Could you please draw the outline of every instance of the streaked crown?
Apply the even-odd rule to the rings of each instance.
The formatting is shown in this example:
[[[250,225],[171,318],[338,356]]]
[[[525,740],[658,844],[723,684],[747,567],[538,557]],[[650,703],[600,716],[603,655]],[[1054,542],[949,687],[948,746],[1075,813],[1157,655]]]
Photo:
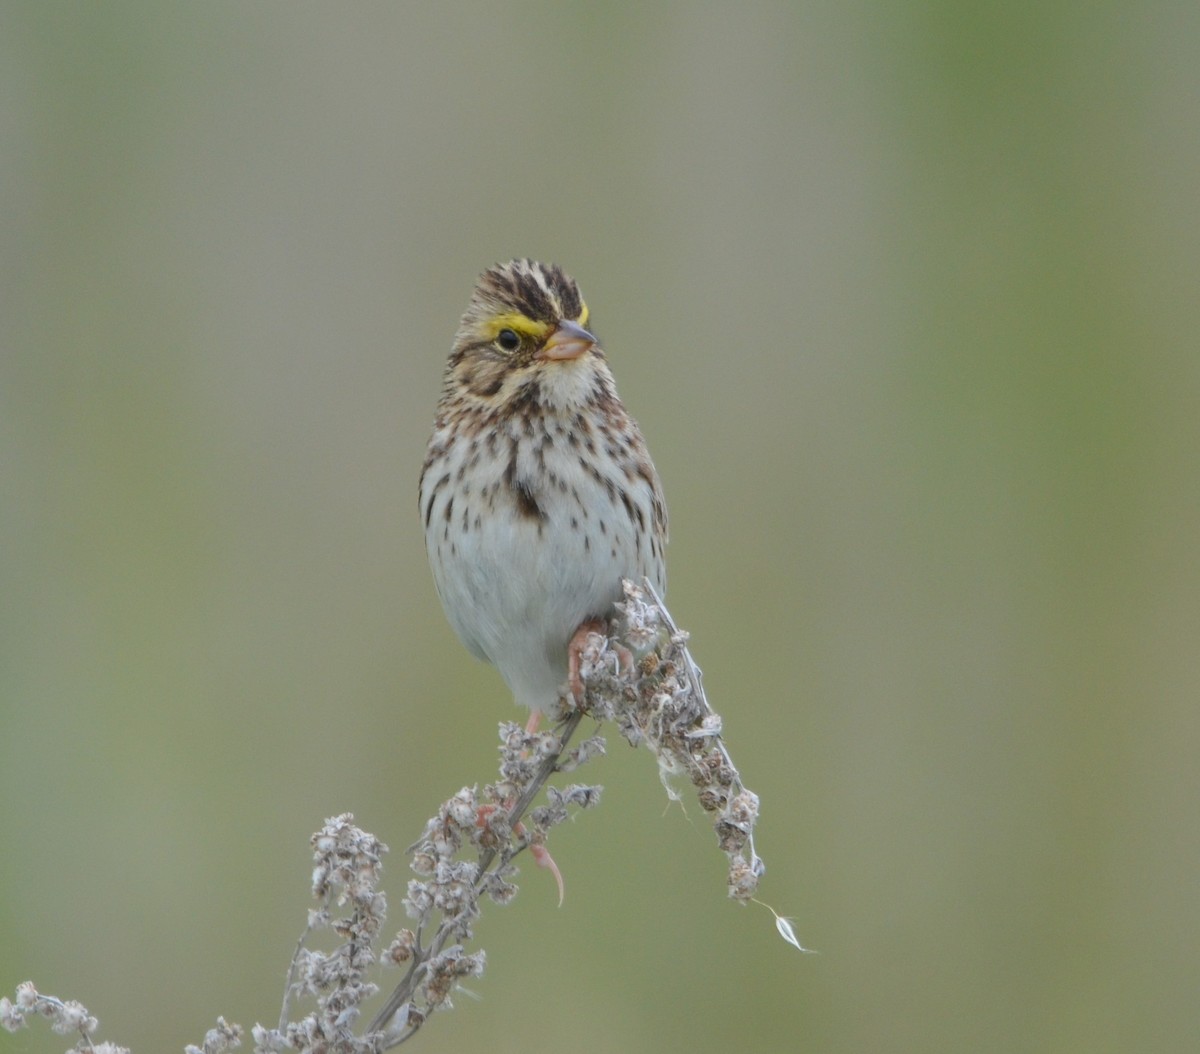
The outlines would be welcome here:
[[[519,259],[493,266],[480,276],[455,338],[455,350],[460,351],[472,345],[494,341],[502,330],[511,329],[527,343],[533,345],[544,342],[563,319],[586,327],[589,313],[575,281],[558,266],[527,259]]]

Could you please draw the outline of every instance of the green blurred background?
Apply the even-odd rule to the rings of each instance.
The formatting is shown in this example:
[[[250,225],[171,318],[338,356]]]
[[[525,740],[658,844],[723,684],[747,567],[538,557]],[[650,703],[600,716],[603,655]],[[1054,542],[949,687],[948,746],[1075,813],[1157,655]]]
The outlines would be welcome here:
[[[0,992],[25,979],[89,1005],[110,1037],[146,1053],[198,1042],[215,1015],[272,1022],[286,964],[308,906],[308,834],[342,809],[393,846],[388,875],[396,926],[407,872],[402,852],[440,799],[493,772],[496,721],[517,716],[495,671],[470,660],[444,621],[426,566],[414,495],[446,350],[478,271],[513,254],[552,258],[576,275],[665,482],[672,518],[671,609],[688,629],[745,780],[762,795],[763,894],[821,954],[802,957],[776,937],[769,913],[725,900],[722,860],[699,810],[668,809],[651,758],[618,742],[584,774],[607,787],[603,807],[555,833],[568,896],[559,911],[549,876],[526,867],[520,897],[479,924],[489,972],[415,1042],[422,1050],[952,1052],[1186,1051],[1200,1044],[1200,478],[1200,6],[1180,4],[411,5],[6,3],[0,15],[0,796]],[[0,1036],[0,1049],[41,1053],[64,1045],[45,1030]]]

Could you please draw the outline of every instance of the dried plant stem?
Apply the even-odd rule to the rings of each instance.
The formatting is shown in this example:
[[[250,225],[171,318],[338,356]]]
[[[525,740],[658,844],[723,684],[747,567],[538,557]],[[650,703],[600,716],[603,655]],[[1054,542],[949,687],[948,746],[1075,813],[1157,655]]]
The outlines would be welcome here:
[[[562,755],[584,716],[584,710],[575,710],[566,717],[554,731],[559,744],[558,749],[544,759],[536,775],[527,788],[514,803],[508,814],[509,825],[515,828],[551,776],[556,773]],[[481,877],[476,883],[477,889],[481,883],[483,875],[498,856],[498,849],[488,848],[480,859]]]
[[[441,953],[454,930],[450,920],[444,919],[429,945],[422,945],[422,928],[418,928],[411,962],[403,978],[368,1028],[368,1033],[384,1030],[398,1010],[410,1002],[422,982],[432,960]],[[528,809],[549,779],[557,770],[560,759],[583,717],[582,710],[575,710],[555,729],[558,747],[543,759],[533,778],[507,812],[507,825],[515,830]],[[481,891],[492,866],[499,859],[506,865],[524,846],[519,846],[505,855],[496,846],[484,849],[478,862],[478,873],[472,885],[477,894]],[[380,1049],[389,1049],[411,1038],[423,1022],[423,1018],[413,1023],[407,1023],[399,1033],[389,1036]]]
[[[299,937],[289,966],[282,1003],[278,1028],[281,1033],[286,1028],[291,1010],[291,999],[300,966],[300,961],[308,940],[314,931],[313,915]],[[330,908],[330,895],[326,892],[324,907],[317,915],[324,918]]]

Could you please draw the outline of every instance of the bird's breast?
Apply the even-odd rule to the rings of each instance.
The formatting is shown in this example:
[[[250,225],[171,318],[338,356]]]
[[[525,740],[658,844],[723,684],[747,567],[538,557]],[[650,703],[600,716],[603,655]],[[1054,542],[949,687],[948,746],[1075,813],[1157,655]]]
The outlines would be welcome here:
[[[508,434],[495,443],[495,456],[480,456],[479,445],[454,443],[446,454],[443,472],[427,471],[421,492],[428,552],[438,590],[453,626],[472,651],[495,662],[513,634],[542,626],[548,639],[561,636],[564,643],[579,624],[590,616],[606,614],[620,594],[620,579],[645,575],[660,580],[649,533],[655,497],[646,481],[611,464],[596,443],[584,443],[565,425],[553,422],[530,434]]]

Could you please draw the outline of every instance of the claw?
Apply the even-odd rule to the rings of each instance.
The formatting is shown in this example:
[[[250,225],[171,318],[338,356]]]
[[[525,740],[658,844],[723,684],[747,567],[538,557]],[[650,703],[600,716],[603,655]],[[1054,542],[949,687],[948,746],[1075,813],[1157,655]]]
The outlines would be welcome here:
[[[565,893],[564,881],[560,871],[549,851],[544,845],[529,845],[530,853],[539,867],[546,868],[550,870],[555,879],[559,896],[558,905],[561,909],[563,904]]]

